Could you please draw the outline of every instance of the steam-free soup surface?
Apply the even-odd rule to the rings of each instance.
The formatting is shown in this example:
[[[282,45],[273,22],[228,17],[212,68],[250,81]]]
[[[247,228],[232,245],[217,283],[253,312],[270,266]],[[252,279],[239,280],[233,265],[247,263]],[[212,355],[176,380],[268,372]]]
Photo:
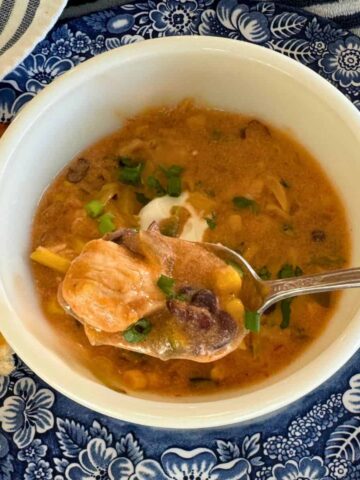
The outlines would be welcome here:
[[[181,237],[190,218],[196,217],[204,241],[222,243],[243,254],[264,279],[313,273],[347,266],[349,258],[349,233],[342,202],[326,175],[308,152],[286,134],[258,120],[237,114],[198,107],[190,101],[185,101],[175,107],[158,108],[147,111],[127,121],[124,127],[84,151],[57,177],[44,194],[34,220],[32,250],[43,247],[33,258],[49,266],[32,261],[34,278],[44,312],[48,320],[57,330],[65,351],[71,351],[104,383],[114,389],[125,391],[147,391],[172,396],[192,395],[245,387],[268,378],[290,364],[321,334],[336,308],[336,296],[327,294],[306,296],[283,302],[262,316],[260,333],[250,332],[237,350],[216,362],[204,363],[182,360],[164,361],[109,346],[91,346],[80,323],[64,313],[57,301],[57,292],[69,262],[77,256],[87,242],[122,227],[139,227],[145,207],[148,216],[153,199],[167,195],[173,200],[186,193],[187,204],[175,206],[159,223],[162,234]],[[228,312],[233,315],[240,314],[233,305]]]

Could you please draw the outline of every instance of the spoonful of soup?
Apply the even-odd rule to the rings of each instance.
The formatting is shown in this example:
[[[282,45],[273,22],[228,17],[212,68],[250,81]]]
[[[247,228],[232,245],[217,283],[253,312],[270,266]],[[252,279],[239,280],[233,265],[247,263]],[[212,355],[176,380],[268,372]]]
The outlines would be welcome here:
[[[226,355],[239,346],[246,333],[243,323],[243,306],[239,296],[242,282],[240,274],[219,257],[199,244],[161,235],[156,223],[146,231],[122,229],[101,239],[90,241],[79,256],[73,260],[59,289],[59,301],[63,308],[83,324],[91,345],[110,345],[139,352],[166,360],[176,358],[190,359],[200,362],[209,362]]]
[[[261,314],[277,301],[299,295],[360,286],[360,268],[268,281],[263,281],[241,255],[219,244],[197,243],[163,236],[155,222],[145,231],[122,229],[101,239],[89,241],[79,256],[73,260],[59,288],[59,302],[65,310],[83,324],[86,335],[92,345],[109,345],[138,352],[165,360],[172,359],[187,359],[199,362],[210,362],[222,357],[239,347],[247,333],[259,331]],[[285,272],[284,277],[292,276],[292,272]]]

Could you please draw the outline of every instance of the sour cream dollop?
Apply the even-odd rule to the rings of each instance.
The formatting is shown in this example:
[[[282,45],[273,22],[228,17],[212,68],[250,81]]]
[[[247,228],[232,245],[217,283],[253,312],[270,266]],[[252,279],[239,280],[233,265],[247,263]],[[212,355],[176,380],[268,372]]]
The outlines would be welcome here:
[[[206,220],[200,216],[189,202],[189,192],[184,192],[178,197],[163,196],[154,199],[144,206],[139,213],[140,227],[142,230],[146,230],[150,225],[154,221],[158,223],[163,220],[171,216],[171,211],[174,206],[180,206],[185,208],[189,212],[190,216],[184,225],[180,238],[184,240],[193,241],[202,241],[205,231],[208,227]]]

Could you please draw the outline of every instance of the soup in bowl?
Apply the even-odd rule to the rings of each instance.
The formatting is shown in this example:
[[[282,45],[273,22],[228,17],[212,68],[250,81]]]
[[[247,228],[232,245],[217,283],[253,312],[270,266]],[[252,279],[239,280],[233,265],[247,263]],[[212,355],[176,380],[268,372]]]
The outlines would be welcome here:
[[[167,245],[180,239],[223,243],[243,254],[264,278],[282,278],[358,264],[356,176],[360,169],[357,157],[359,114],[334,88],[305,68],[271,51],[238,42],[209,38],[186,38],[152,41],[107,53],[81,66],[55,82],[24,109],[4,137],[1,152],[4,160],[0,181],[0,199],[7,228],[0,241],[4,257],[1,267],[3,332],[16,351],[46,381],[80,403],[115,417],[146,424],[179,428],[220,425],[245,420],[283,406],[317,386],[345,362],[358,346],[357,336],[359,300],[352,291],[340,296],[305,297],[281,304],[263,316],[260,327],[243,307],[241,272],[227,264],[215,278],[160,270],[153,279],[153,292],[168,316],[158,318],[159,313],[145,310],[117,329],[98,324],[92,308],[101,296],[109,276],[102,273],[103,255],[97,270],[88,249],[122,249],[110,236],[119,229],[146,229],[154,220]],[[205,308],[209,316],[230,318],[246,334],[235,351],[214,361],[161,360],[116,348],[116,334],[131,344],[146,342],[154,333],[156,324],[165,325],[169,316],[179,318]],[[85,308],[76,311],[82,322],[62,312],[57,294],[64,291],[66,278],[79,263],[97,278],[77,274],[71,297]],[[213,295],[216,311],[198,301],[202,289]],[[172,342],[182,342],[176,335]]]

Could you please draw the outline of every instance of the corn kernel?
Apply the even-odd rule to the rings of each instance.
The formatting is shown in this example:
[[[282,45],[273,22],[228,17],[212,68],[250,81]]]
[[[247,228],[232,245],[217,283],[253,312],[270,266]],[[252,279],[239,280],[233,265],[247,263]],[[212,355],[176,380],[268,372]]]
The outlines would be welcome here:
[[[226,304],[225,309],[233,318],[239,322],[243,322],[244,312],[244,308],[243,304],[240,299],[236,298],[233,298]]]
[[[226,369],[224,365],[218,364],[213,367],[210,372],[211,379],[215,381],[220,381],[226,378]]]
[[[44,247],[40,246],[36,250],[31,253],[30,258],[34,261],[52,269],[56,270],[62,273],[66,273],[69,267],[71,262],[67,259],[55,253]]]
[[[239,274],[235,269],[229,266],[216,271],[215,276],[215,283],[216,287],[221,294],[235,294],[239,293],[242,284],[242,280]]]
[[[136,369],[132,369],[124,372],[123,376],[123,380],[127,385],[130,389],[139,390],[146,388],[148,382],[147,381],[146,375],[140,370]]]

